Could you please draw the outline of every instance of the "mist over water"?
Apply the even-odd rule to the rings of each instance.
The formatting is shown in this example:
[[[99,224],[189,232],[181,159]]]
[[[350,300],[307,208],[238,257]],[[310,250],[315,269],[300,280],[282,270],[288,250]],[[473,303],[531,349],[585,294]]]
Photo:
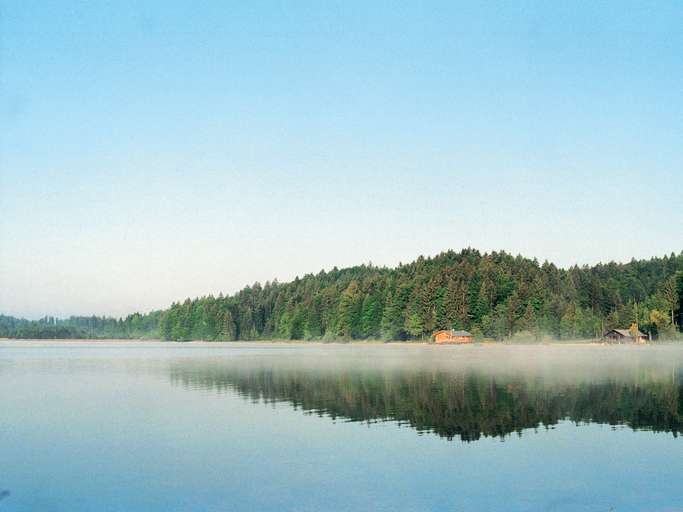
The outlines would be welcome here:
[[[586,511],[673,510],[683,507],[679,481],[683,466],[683,448],[679,435],[683,429],[683,346],[476,346],[248,344],[96,342],[0,342],[0,387],[3,391],[0,419],[0,511],[54,510],[58,511],[313,510],[439,510]]]

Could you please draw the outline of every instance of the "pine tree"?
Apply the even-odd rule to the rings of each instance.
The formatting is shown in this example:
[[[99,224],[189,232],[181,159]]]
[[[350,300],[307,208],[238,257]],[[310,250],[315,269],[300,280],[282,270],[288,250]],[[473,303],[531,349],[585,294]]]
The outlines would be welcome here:
[[[403,315],[397,300],[393,292],[389,292],[386,300],[381,323],[381,334],[383,339],[390,340],[399,340],[404,338],[403,323]]]
[[[380,326],[382,318],[382,306],[379,298],[375,293],[371,293],[366,295],[363,301],[361,316],[361,333],[364,338],[378,337],[380,333]]]
[[[337,335],[347,339],[359,337],[361,324],[361,318],[362,296],[357,282],[352,280],[341,296],[337,310],[337,320],[336,324],[337,330]]]

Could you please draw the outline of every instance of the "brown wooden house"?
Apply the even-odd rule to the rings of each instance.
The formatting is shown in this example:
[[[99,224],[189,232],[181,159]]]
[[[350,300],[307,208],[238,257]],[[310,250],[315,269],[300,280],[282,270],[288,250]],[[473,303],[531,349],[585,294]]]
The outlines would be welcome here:
[[[440,344],[463,344],[472,343],[473,339],[472,334],[468,332],[463,330],[439,330],[432,335],[435,343]]]
[[[637,343],[644,343],[648,340],[647,336],[638,330],[636,334],[627,329],[613,329],[603,334],[603,339],[608,343],[620,344]]]

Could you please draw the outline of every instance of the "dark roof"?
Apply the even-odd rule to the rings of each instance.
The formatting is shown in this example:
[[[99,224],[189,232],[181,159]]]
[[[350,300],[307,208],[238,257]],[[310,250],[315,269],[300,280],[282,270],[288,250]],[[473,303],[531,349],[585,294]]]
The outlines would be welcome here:
[[[632,337],[632,332],[628,329],[613,329],[608,331],[604,334],[605,336],[611,332],[615,332],[623,337]],[[638,329],[637,334],[637,336],[641,337],[645,337],[645,334],[641,332]]]

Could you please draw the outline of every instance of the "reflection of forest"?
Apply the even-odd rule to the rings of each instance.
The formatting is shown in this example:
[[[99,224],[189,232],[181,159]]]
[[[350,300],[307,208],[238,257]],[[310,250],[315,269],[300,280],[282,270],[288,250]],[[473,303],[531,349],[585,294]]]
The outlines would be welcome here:
[[[296,409],[354,421],[396,421],[410,426],[420,432],[432,432],[449,439],[458,437],[466,441],[476,440],[483,436],[502,436],[528,428],[553,425],[563,418],[578,422],[594,422],[677,434],[683,430],[683,371],[674,367],[647,367],[635,366],[617,371],[611,370],[597,378],[592,372],[566,370],[554,372],[532,370],[499,372],[479,367],[448,368],[441,365],[434,368],[404,366],[334,365],[320,367],[313,364],[283,364],[241,360],[240,364],[231,363],[179,364],[171,367],[171,381],[188,387],[220,391],[231,390],[251,400],[289,403]]]

